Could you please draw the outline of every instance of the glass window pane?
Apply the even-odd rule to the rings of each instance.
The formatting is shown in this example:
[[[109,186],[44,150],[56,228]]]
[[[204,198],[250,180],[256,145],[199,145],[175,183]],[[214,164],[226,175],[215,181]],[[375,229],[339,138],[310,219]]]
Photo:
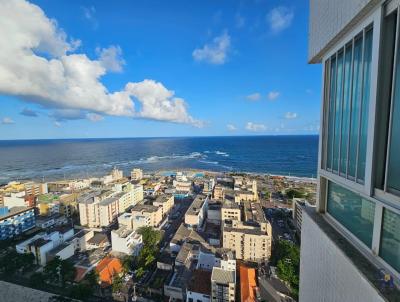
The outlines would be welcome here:
[[[334,183],[329,182],[327,203],[327,212],[365,244],[371,248],[373,230],[373,226],[375,210],[375,204],[368,200],[362,198],[358,195]]]
[[[352,45],[347,46],[345,51],[344,76],[344,89],[342,121],[341,141],[340,160],[340,168],[341,174],[346,174],[347,164],[347,150],[349,134],[350,116],[351,79],[352,65],[351,67],[352,57]]]
[[[370,76],[371,70],[372,48],[372,29],[365,33],[364,57],[363,84],[363,94],[361,106],[361,121],[359,153],[358,162],[357,175],[357,179],[363,181],[365,177],[365,171],[366,153],[367,143],[368,121],[369,104],[370,92]]]
[[[361,101],[362,59],[362,36],[361,38],[356,39],[354,47],[353,72],[352,100],[351,109],[350,137],[349,154],[348,175],[355,177],[357,161],[357,151],[359,135],[359,125],[360,105]]]
[[[340,145],[339,143],[341,131],[341,121],[342,105],[343,83],[343,50],[338,54],[337,61],[337,71],[336,94],[335,120],[333,150],[333,164],[332,168],[334,171],[338,171],[339,157],[339,149]]]
[[[383,218],[381,237],[380,256],[389,264],[400,273],[400,215],[393,212],[387,209],[384,209]]]
[[[334,132],[333,134],[335,115],[334,117],[335,111],[335,94],[336,88],[335,90],[336,84],[336,59],[333,57],[331,60],[330,88],[329,103],[328,129],[327,155],[326,161],[327,163],[327,168],[330,169],[332,168],[332,154],[333,138]]]
[[[394,90],[393,105],[392,116],[391,118],[392,120],[390,137],[389,156],[388,169],[387,184],[388,190],[393,189],[398,191],[394,193],[400,193],[400,158],[399,154],[400,150],[400,47],[398,47],[396,56],[397,55],[395,67],[396,77],[395,75]]]

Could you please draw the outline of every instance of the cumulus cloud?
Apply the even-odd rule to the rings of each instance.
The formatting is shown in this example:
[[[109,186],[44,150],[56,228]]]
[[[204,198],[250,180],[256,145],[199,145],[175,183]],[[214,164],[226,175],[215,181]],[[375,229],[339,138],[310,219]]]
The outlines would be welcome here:
[[[38,113],[37,112],[33,110],[28,108],[24,108],[20,113],[21,115],[29,117],[37,117],[38,115]]]
[[[260,100],[261,96],[261,94],[257,92],[256,93],[250,94],[246,96],[246,99],[250,101],[256,101]]]
[[[4,117],[1,121],[1,123],[5,125],[9,124],[13,124],[15,123],[13,119],[9,117]]]
[[[248,122],[245,127],[246,130],[254,132],[259,132],[267,130],[267,127],[263,124],[257,124],[252,122]]]
[[[272,91],[268,93],[268,99],[272,101],[277,99],[280,95],[280,92],[276,91]]]
[[[293,10],[286,7],[280,6],[282,7],[278,7],[274,8],[267,14],[266,19],[269,25],[272,32],[274,33],[278,33],[282,31],[290,26],[294,17],[294,13]]]
[[[236,131],[237,129],[237,127],[235,125],[231,124],[227,124],[227,129],[230,131]]]
[[[216,37],[209,43],[200,48],[195,49],[192,54],[193,58],[197,61],[202,61],[217,65],[224,64],[227,59],[227,55],[230,49],[231,44],[229,35],[226,31],[221,35]]]
[[[26,101],[40,104],[45,107],[56,110],[52,113],[57,120],[68,119],[75,119],[91,112],[102,115],[108,115],[146,118],[179,123],[187,123],[197,126],[203,124],[189,115],[186,103],[183,99],[173,97],[173,92],[166,89],[163,85],[152,80],[146,80],[136,83],[127,83],[124,90],[111,92],[100,81],[110,67],[105,67],[105,60],[93,60],[83,53],[75,53],[79,42],[68,38],[64,31],[59,28],[55,20],[48,19],[40,7],[23,0],[11,0],[9,1],[0,1],[0,59],[0,93],[17,96]],[[146,98],[138,99],[131,87],[148,87],[149,82],[158,87],[163,87],[168,93],[151,98],[149,91]],[[107,48],[105,57],[119,60],[118,50],[114,48]],[[135,98],[142,103],[142,111],[135,110]],[[103,49],[100,54],[105,54]],[[76,110],[68,112],[64,110]]]
[[[112,45],[107,48],[96,48],[96,52],[99,56],[99,61],[104,68],[108,71],[117,72],[122,72],[123,69],[123,65],[125,65],[125,61],[122,57],[122,51],[120,47],[121,46],[116,46]]]
[[[296,119],[298,116],[298,114],[294,112],[286,112],[284,117],[286,118],[284,119]]]

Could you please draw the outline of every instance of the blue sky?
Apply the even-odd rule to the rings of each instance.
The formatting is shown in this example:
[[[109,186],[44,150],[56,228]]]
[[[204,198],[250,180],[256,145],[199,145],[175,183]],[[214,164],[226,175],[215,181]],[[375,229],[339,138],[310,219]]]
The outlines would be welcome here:
[[[0,4],[0,35],[5,38],[0,53],[0,131],[0,139],[101,137],[184,136],[227,135],[314,134],[318,133],[321,83],[321,65],[307,65],[307,41],[308,1],[281,0],[215,1],[112,1],[63,1],[37,0],[29,2],[13,0],[6,4]]]

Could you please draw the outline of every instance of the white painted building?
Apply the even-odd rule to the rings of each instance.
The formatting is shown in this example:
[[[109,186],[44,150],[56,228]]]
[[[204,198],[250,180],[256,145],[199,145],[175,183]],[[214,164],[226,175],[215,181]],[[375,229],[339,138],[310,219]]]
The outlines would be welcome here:
[[[325,301],[391,301],[400,296],[399,288],[390,284],[400,284],[400,169],[398,153],[400,149],[400,45],[399,40],[400,0],[365,0],[310,0],[309,63],[321,63],[323,68],[323,78],[318,171],[318,194],[316,211],[306,208],[302,213],[300,279],[299,302]]]
[[[111,231],[112,251],[122,253],[129,255],[138,255],[143,245],[142,236],[135,231],[126,227],[122,225],[119,229]]]

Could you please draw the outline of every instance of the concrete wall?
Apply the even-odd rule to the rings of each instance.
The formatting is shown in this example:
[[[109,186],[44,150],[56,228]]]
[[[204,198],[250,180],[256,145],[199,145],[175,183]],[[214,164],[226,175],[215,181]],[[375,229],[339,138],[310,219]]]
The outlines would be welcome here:
[[[303,218],[301,242],[300,289],[299,302],[334,302],[338,301],[355,302],[363,301],[367,302],[381,302],[385,301],[377,292],[344,254],[327,236],[309,216],[306,211],[303,211]]]
[[[341,35],[341,31],[349,24],[356,17],[357,19],[366,15],[374,5],[384,1],[380,0],[310,0],[309,36],[309,61],[315,63],[320,61],[320,54],[328,44],[330,42],[336,37]]]

